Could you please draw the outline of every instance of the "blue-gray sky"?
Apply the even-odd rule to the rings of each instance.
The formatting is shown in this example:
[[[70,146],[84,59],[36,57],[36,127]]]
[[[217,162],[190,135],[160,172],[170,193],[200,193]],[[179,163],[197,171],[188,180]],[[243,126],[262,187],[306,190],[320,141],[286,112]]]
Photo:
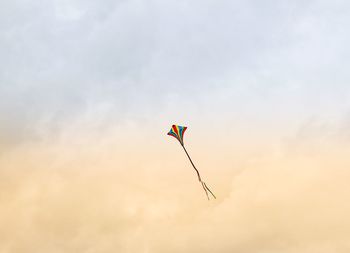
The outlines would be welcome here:
[[[183,121],[201,118],[202,122],[213,120],[224,126],[237,118],[245,125],[254,120],[263,125],[272,121],[280,129],[282,124],[295,126],[311,117],[332,120],[347,113],[349,106],[349,39],[347,29],[350,22],[347,1],[263,1],[103,1],[36,1],[1,1],[0,66],[0,103],[1,137],[9,140],[12,132],[24,137],[34,132],[37,123],[44,120],[53,129],[58,129],[59,122],[74,119],[92,107],[109,104],[110,108],[110,118],[121,123],[127,120],[149,122],[159,118],[176,119]]]

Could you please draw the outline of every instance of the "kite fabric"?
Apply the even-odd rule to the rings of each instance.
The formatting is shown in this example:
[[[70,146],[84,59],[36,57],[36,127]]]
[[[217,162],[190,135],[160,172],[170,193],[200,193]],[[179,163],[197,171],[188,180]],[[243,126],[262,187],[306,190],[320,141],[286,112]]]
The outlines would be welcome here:
[[[172,127],[168,133],[168,135],[170,135],[174,137],[179,141],[182,146],[184,145],[183,138],[185,130],[186,132],[187,127],[180,126],[176,125],[172,125]]]
[[[204,181],[202,181],[201,177],[199,172],[195,166],[184,145],[183,137],[184,135],[185,130],[186,132],[187,127],[176,125],[172,125],[172,126],[169,132],[168,131],[168,135],[172,136],[178,140],[183,148],[192,165],[196,172],[198,177],[199,182],[201,183],[204,190],[209,201],[209,196],[208,191],[216,200],[216,197],[208,187]]]

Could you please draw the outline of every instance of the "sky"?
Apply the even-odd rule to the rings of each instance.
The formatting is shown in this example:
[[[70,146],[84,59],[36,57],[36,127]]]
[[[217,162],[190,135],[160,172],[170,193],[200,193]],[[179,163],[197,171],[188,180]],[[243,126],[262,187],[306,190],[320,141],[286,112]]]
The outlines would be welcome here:
[[[350,51],[349,47],[350,3],[344,0],[293,1],[223,0],[212,1],[128,0],[111,1],[81,0],[1,0],[0,8],[0,253],[63,252],[170,253],[174,252],[301,253],[344,253],[350,250],[349,186],[350,118]],[[200,173],[218,199],[208,201],[184,152],[175,139],[166,135],[172,124],[186,125],[185,144]]]

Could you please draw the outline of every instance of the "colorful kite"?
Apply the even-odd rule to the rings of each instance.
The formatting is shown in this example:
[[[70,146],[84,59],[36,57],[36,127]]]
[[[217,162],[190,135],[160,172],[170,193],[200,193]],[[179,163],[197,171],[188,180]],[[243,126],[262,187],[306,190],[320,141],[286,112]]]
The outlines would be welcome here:
[[[168,135],[170,135],[174,137],[179,141],[185,152],[191,163],[197,174],[199,182],[201,183],[204,190],[209,201],[209,196],[208,191],[216,200],[216,197],[215,196],[207,186],[205,182],[203,181],[202,180],[198,170],[197,169],[191,159],[186,149],[185,149],[183,140],[184,132],[186,131],[187,127],[175,125],[172,125],[172,127],[168,133]]]

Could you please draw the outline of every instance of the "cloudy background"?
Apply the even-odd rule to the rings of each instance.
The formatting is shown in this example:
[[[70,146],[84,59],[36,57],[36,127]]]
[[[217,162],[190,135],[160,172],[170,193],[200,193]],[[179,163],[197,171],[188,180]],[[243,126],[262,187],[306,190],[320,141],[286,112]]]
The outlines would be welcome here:
[[[1,0],[0,5],[0,252],[107,252],[228,252],[251,253],[341,253],[350,251],[350,188],[349,184],[350,120],[350,48],[350,4],[346,1],[208,1],[151,1],[129,0],[112,1],[78,0]],[[173,123],[189,126],[185,139],[186,145],[206,181],[218,198],[208,202],[179,144],[166,134]]]

